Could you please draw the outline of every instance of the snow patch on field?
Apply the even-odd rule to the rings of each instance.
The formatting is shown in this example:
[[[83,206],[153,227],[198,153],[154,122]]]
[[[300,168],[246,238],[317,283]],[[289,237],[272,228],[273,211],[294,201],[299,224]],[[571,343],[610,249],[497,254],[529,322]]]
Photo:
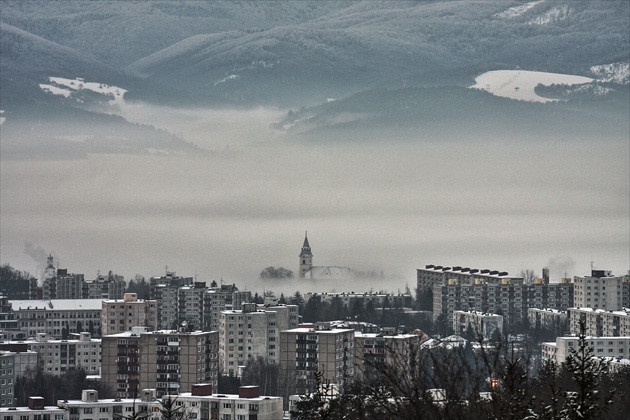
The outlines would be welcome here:
[[[540,0],[509,8],[506,10],[495,14],[493,17],[503,19],[511,19],[521,15],[532,8],[539,4],[544,2],[546,0]]]
[[[595,79],[581,76],[542,72],[517,70],[497,70],[487,72],[478,76],[475,80],[476,84],[470,88],[483,89],[496,96],[519,100],[544,103],[547,102],[557,101],[557,99],[544,98],[536,94],[535,87],[540,84],[545,86],[549,86],[554,84],[569,85],[574,85],[590,83]]]
[[[126,91],[125,89],[118,87],[96,82],[87,82],[82,78],[69,79],[60,77],[48,77],[50,84],[40,84],[39,87],[44,91],[56,95],[60,95],[67,98],[72,96],[73,91],[77,91],[86,90],[101,94],[111,98],[110,103],[115,104],[119,104],[124,102],[123,98]]]

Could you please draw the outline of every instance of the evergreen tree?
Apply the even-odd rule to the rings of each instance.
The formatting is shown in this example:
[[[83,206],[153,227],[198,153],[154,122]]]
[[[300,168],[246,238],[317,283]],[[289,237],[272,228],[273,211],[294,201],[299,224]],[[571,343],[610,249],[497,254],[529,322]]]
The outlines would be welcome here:
[[[605,362],[594,357],[593,348],[587,344],[585,321],[579,320],[580,331],[578,342],[577,349],[570,348],[570,352],[565,361],[564,367],[571,375],[575,388],[565,392],[565,401],[562,416],[569,419],[595,419],[602,415],[605,409],[604,405],[608,403],[609,399],[599,395],[598,387],[603,375],[607,371],[607,366]]]

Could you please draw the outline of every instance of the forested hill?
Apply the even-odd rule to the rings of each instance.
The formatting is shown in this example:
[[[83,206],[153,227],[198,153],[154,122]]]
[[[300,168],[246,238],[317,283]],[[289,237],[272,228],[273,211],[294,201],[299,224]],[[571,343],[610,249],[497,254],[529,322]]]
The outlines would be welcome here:
[[[2,21],[45,40],[71,49],[81,56],[120,69],[124,67],[144,79],[143,85],[136,79],[124,79],[131,96],[141,100],[150,93],[168,88],[169,94],[150,98],[155,101],[179,101],[181,95],[216,104],[218,96],[229,103],[248,105],[313,105],[390,83],[415,81],[418,74],[433,74],[437,78],[453,69],[473,69],[480,72],[498,68],[513,68],[587,75],[591,66],[628,61],[630,3],[626,1],[513,1],[492,0],[483,2],[453,1],[393,1],[208,2],[89,2],[89,7],[83,2],[2,2]],[[2,78],[17,77],[37,78],[34,65],[42,56],[37,50],[28,49],[20,58],[26,74],[4,71]],[[52,65],[64,77],[76,77],[93,71],[90,67],[99,65],[84,60],[70,69]],[[2,62],[5,69],[14,57],[4,53],[20,49],[3,41]],[[10,41],[22,45],[27,38],[14,38]],[[49,60],[67,62],[62,54]]]

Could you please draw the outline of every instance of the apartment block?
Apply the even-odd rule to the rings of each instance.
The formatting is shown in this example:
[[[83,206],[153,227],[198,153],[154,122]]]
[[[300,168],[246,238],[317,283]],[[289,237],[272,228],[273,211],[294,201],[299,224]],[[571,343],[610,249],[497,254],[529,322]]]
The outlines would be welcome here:
[[[571,334],[578,335],[580,332],[580,321],[584,322],[587,335],[611,337],[630,336],[630,308],[625,308],[619,311],[607,311],[602,309],[584,308],[571,308],[568,310],[569,326],[569,330]]]
[[[0,407],[11,406],[15,405],[15,394],[14,396],[16,374],[15,376],[15,352],[5,351],[0,350]]]
[[[172,398],[177,409],[185,413],[185,418],[189,419],[274,420],[281,420],[283,416],[282,405],[283,401],[282,397],[266,396],[261,396],[258,387],[241,387],[238,394],[212,394],[212,386],[208,384],[193,384],[190,391],[163,397],[161,398]],[[63,409],[72,420],[79,420],[123,418],[130,418],[134,413],[141,418],[149,420],[162,420],[160,399],[156,399],[155,389],[144,389],[138,393],[138,398],[99,399],[97,391],[93,390],[83,390],[81,400],[58,400],[58,409]]]
[[[133,327],[131,331],[124,332],[105,336],[102,337],[102,348],[101,381],[111,387],[115,391],[117,398],[132,398],[136,396],[140,389],[139,382],[140,369],[139,346],[140,334],[148,330],[144,327]]]
[[[508,272],[495,270],[470,268],[467,267],[455,266],[426,265],[425,268],[417,269],[417,287],[422,290],[427,289],[431,289],[436,285],[446,285],[449,280],[456,280],[463,285],[472,285],[477,281],[481,281],[487,284],[523,284],[523,277],[510,276]]]
[[[369,376],[377,372],[377,366],[385,364],[388,366],[396,366],[402,368],[409,362],[409,356],[413,349],[418,349],[421,341],[421,336],[416,334],[395,334],[373,333],[364,333],[355,331],[354,336],[354,354],[356,371],[355,376]]]
[[[219,350],[222,372],[234,375],[240,375],[240,369],[246,365],[249,358],[263,357],[269,363],[278,363],[279,359],[280,331],[298,327],[298,305],[288,305],[266,306],[253,303],[243,303],[241,310],[222,311],[220,315],[219,336]]]
[[[157,329],[158,323],[158,302],[154,300],[150,300],[138,299],[136,293],[125,293],[121,299],[107,300],[102,300],[102,335],[109,335],[129,331],[134,327],[139,326],[145,327],[149,330],[153,330]]]
[[[613,276],[610,270],[591,270],[591,276],[574,276],[574,282],[575,286],[574,293],[574,306],[582,308],[591,308],[609,310],[615,311],[630,306],[630,302],[627,293],[630,286],[630,277]]]
[[[178,301],[179,293],[178,291],[180,287],[188,286],[192,286],[194,282],[193,277],[184,277],[176,276],[176,273],[167,271],[165,276],[155,277],[150,278],[149,282],[150,286],[150,299],[158,301],[158,328],[163,329],[168,329],[177,328],[179,324],[179,317],[178,313],[179,307]]]
[[[164,330],[149,332],[145,328],[135,327],[130,331],[103,337],[102,381],[116,389],[117,396],[121,398],[131,398],[142,389],[155,389],[158,397],[168,393],[176,393],[184,389],[189,389],[192,384],[203,382],[218,386],[218,332],[176,331]]]
[[[594,353],[594,357],[608,357],[626,359],[630,359],[630,336],[620,337],[601,337],[587,336],[586,339],[588,346],[593,348]],[[565,361],[566,357],[570,354],[571,350],[578,351],[578,337],[574,336],[568,337],[557,337],[555,342],[546,342],[542,343],[542,354],[544,359],[555,359],[557,363],[561,363]]]
[[[113,274],[111,270],[107,275],[98,274],[96,278],[91,280],[84,280],[82,286],[82,299],[122,299],[125,292],[126,284],[123,276]]]
[[[0,349],[20,349],[24,351],[32,352],[36,353],[36,363],[35,367],[39,367],[43,372],[56,376],[61,375],[70,369],[84,369],[88,375],[96,375],[100,374],[101,361],[101,340],[92,338],[90,332],[82,332],[74,338],[64,340],[54,339],[50,339],[44,334],[39,333],[34,340],[16,341],[6,341],[0,344]]]
[[[204,292],[203,314],[204,330],[218,331],[220,324],[220,312],[228,310],[236,310],[241,309],[243,303],[251,303],[251,291],[239,291],[235,285],[221,285],[220,287],[210,288]]]
[[[178,289],[178,309],[177,313],[178,321],[178,325],[182,325],[183,323],[192,324],[194,328],[201,329],[204,325],[204,294],[207,290],[205,282],[194,282],[192,286],[183,286]]]
[[[540,329],[551,331],[559,331],[564,332],[568,331],[568,311],[549,308],[528,308],[528,321],[531,328]]]
[[[140,366],[140,389],[155,388],[158,397],[173,392],[177,393],[190,388],[193,384],[202,383],[208,383],[216,388],[218,384],[218,369],[219,365],[218,346],[218,332],[213,332],[191,331],[191,332],[161,330],[141,334],[139,346]]]
[[[481,280],[477,280],[472,284],[462,284],[458,279],[451,279],[444,285],[436,284],[433,288],[433,317],[435,321],[440,315],[445,316],[448,322],[452,323],[453,312],[457,310],[467,311],[474,310],[479,312],[501,314],[504,318],[504,323],[508,325],[526,321],[529,307],[548,307],[563,310],[573,306],[573,283],[553,283],[515,284],[508,281],[501,283],[486,283]]]
[[[70,333],[90,332],[93,337],[101,337],[102,302],[97,299],[54,299],[49,301],[43,300],[11,300],[12,311],[18,322],[18,328],[22,329],[28,337],[36,337],[39,333],[57,339],[67,339]]]
[[[331,327],[330,323],[317,323],[315,328],[302,327],[282,331],[280,335],[280,365],[286,377],[282,380],[286,380],[291,394],[305,394],[313,391],[316,384],[315,379],[315,372],[321,372],[323,380],[328,381],[333,385],[342,387],[355,376],[355,368],[354,329],[336,329]]]
[[[453,312],[453,329],[457,335],[467,332],[470,327],[477,337],[481,337],[485,340],[489,340],[496,334],[503,335],[503,316],[496,314],[474,311],[460,311],[458,310]]]
[[[3,420],[70,420],[69,413],[65,410],[56,406],[44,406],[44,397],[34,396],[30,396],[29,398],[27,407],[13,407],[2,404],[0,404],[0,418]],[[2,402],[1,397],[0,402]]]

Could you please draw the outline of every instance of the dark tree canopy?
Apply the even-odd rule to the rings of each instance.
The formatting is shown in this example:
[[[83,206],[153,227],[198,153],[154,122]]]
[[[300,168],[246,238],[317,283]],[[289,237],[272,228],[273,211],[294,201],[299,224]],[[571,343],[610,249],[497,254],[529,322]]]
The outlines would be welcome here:
[[[260,274],[260,279],[293,279],[294,275],[293,271],[282,267],[275,267],[271,266],[262,270]]]

